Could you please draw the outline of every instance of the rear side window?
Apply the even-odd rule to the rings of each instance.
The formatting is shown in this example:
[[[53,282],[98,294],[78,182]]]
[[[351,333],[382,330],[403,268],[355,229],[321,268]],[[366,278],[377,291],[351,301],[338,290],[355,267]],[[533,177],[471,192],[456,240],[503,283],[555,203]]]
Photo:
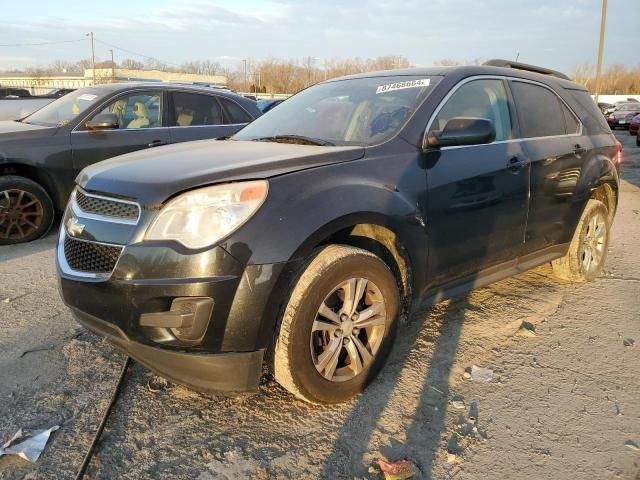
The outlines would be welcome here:
[[[230,124],[238,124],[249,123],[252,119],[246,111],[245,111],[234,102],[225,98],[220,97],[220,102],[222,103],[225,113],[225,123]]]
[[[484,80],[474,80],[464,84],[449,98],[439,111],[432,124],[430,130],[442,130],[448,121],[457,117],[471,117],[488,119],[492,121],[496,130],[496,141],[502,141],[512,138],[512,125],[508,100],[504,84],[501,80],[491,79]]]
[[[204,95],[193,93],[173,92],[173,108],[174,110],[173,125],[183,127],[209,125],[219,125],[223,123],[222,116],[222,111],[220,105],[215,97],[210,95]]]
[[[592,97],[586,91],[580,90],[567,90],[570,94],[567,99],[571,106],[579,116],[588,133],[597,134],[610,133],[610,129],[603,114],[602,114]]]
[[[564,117],[561,107],[561,103],[556,94],[546,88],[534,84],[516,81],[512,81],[511,85],[517,106],[523,138],[531,138],[553,136],[566,134]]]
[[[579,129],[579,123],[575,116],[567,107],[564,103],[560,102],[560,104],[563,114],[565,122],[566,130],[567,134],[574,134],[578,133]]]

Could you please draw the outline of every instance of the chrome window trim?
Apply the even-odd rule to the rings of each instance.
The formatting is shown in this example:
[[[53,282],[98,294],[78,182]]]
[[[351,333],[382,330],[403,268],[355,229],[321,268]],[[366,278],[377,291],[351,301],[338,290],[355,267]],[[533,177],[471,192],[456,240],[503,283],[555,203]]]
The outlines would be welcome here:
[[[569,137],[577,137],[582,136],[583,129],[583,125],[581,121],[570,106],[551,88],[540,82],[510,76],[488,75],[475,75],[464,79],[457,83],[447,94],[438,105],[432,114],[423,135],[422,144],[422,148],[428,148],[427,139],[428,133],[436,117],[445,104],[455,93],[460,88],[467,83],[477,80],[486,80],[517,81],[534,84],[545,88],[553,93],[566,107],[576,119],[579,125],[579,129],[578,133],[538,137],[524,137],[492,142],[488,144],[454,146],[440,147],[441,151],[481,146],[486,145],[494,145],[508,143],[513,143],[532,140],[547,139]],[[512,114],[510,108],[510,115]]]
[[[120,254],[116,262],[112,271],[107,273],[97,273],[77,271],[71,268],[68,263],[64,251],[64,242],[67,236],[66,226],[64,223],[61,227],[57,247],[57,252],[56,254],[59,267],[64,274],[71,277],[108,280],[111,276],[126,246],[95,241],[90,241],[69,236],[72,240],[101,245],[120,248]]]
[[[121,128],[102,130],[102,132],[116,132],[135,131],[140,132],[138,131],[157,130],[171,127],[159,126],[157,127],[152,127],[130,128]],[[74,134],[78,134],[83,133],[90,134],[93,132],[89,130],[74,130],[70,133]]]
[[[76,217],[121,224],[132,225],[137,225],[141,216],[141,207],[137,202],[125,200],[89,193],[80,187],[76,187],[72,192],[70,205],[73,213]],[[83,211],[77,202],[76,193],[79,189],[85,196],[118,203],[122,203],[136,206],[138,213],[138,217],[134,220],[118,217],[110,217]]]
[[[208,128],[215,127],[226,127],[239,126],[246,125],[249,123],[242,123],[238,124],[219,124],[197,125],[193,125],[185,126],[173,125],[167,128],[174,129],[195,128],[210,127]]]

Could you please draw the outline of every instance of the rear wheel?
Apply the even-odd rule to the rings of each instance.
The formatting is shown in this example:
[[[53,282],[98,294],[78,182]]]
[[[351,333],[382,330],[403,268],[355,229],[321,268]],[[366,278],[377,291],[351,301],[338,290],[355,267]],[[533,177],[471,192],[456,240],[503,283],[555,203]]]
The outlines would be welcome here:
[[[566,255],[552,262],[554,274],[561,279],[577,283],[592,281],[601,273],[605,260],[608,246],[610,225],[608,211],[603,202],[591,198],[587,204],[578,224],[568,251]]]
[[[347,400],[362,391],[382,366],[395,337],[399,298],[396,280],[389,268],[381,259],[368,251],[348,246],[333,245],[324,248],[307,264],[292,290],[288,303],[284,311],[276,344],[273,367],[276,380],[285,388],[303,400],[315,403],[334,403]]]
[[[27,242],[40,238],[48,232],[53,222],[54,216],[53,204],[48,194],[40,185],[29,179],[22,177],[10,175],[0,177],[0,245],[6,245]]]

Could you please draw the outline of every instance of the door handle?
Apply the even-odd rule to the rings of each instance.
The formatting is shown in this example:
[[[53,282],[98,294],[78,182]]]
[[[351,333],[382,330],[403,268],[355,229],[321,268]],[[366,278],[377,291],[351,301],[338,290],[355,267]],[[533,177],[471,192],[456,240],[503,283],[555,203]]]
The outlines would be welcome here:
[[[575,146],[574,144],[574,153],[578,155],[585,153],[586,153],[587,149],[583,147],[582,148],[580,144],[576,144]]]
[[[151,141],[148,145],[148,147],[153,147],[165,145],[165,144],[166,143],[161,140],[153,140],[155,141]]]
[[[516,156],[513,156],[508,160],[507,167],[510,171],[515,172],[516,172],[520,169],[526,165],[526,161]]]

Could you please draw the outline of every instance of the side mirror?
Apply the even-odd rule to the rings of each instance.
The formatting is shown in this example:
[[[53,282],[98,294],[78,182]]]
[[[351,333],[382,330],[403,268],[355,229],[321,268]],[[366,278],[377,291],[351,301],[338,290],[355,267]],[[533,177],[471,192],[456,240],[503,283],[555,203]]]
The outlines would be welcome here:
[[[118,117],[112,113],[103,113],[97,115],[92,119],[86,122],[85,127],[89,130],[98,130],[119,129],[119,124]]]
[[[456,146],[486,144],[493,142],[496,136],[495,128],[491,120],[482,118],[464,117],[456,117],[447,121],[443,130],[435,131],[430,131],[427,138],[427,146],[436,148],[450,146]]]

